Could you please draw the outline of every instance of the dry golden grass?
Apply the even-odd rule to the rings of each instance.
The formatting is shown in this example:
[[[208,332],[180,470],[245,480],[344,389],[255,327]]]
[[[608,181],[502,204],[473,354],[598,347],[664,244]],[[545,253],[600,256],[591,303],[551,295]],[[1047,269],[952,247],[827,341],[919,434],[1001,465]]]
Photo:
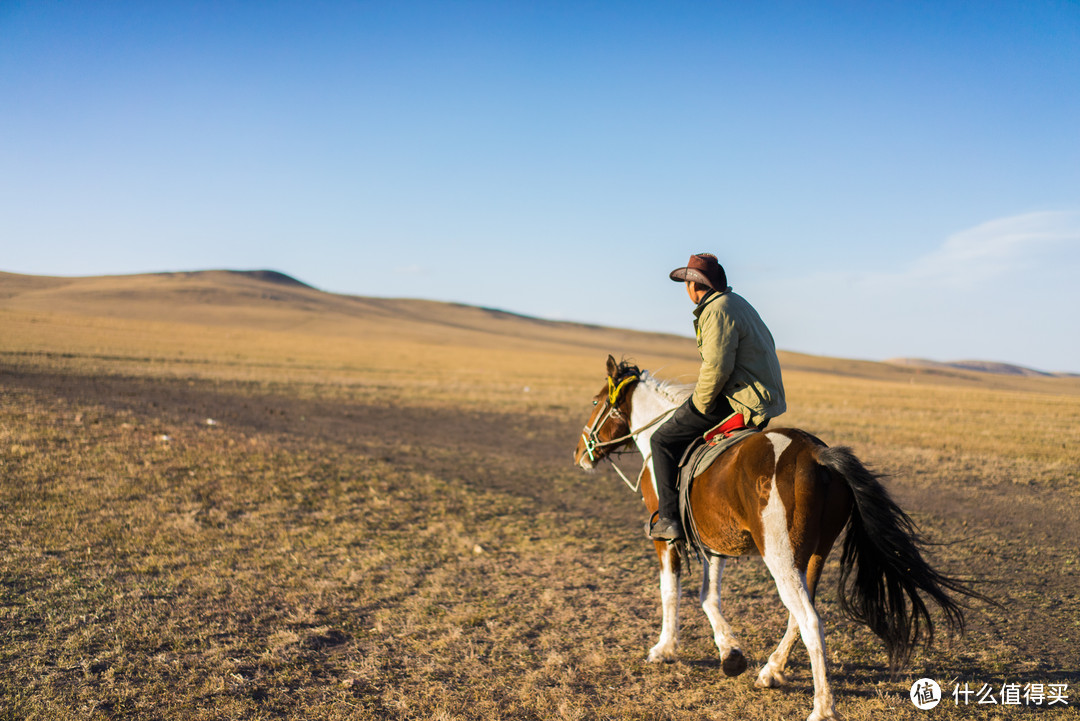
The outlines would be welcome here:
[[[695,372],[692,340],[550,324],[459,306],[340,298],[233,274],[70,280],[0,276],[0,574],[0,719],[699,719],[790,719],[809,713],[811,684],[804,651],[795,652],[789,688],[767,694],[722,676],[705,619],[695,607],[697,572],[688,579],[681,662],[663,667],[642,663],[658,631],[659,605],[651,547],[641,536],[642,504],[609,473],[585,475],[569,459],[608,351],[673,376]],[[1073,379],[999,379],[787,355],[785,361],[792,411],[782,420],[853,448],[871,465],[894,474],[891,487],[931,539],[950,543],[933,549],[935,562],[953,573],[983,577],[1004,609],[974,608],[969,636],[923,651],[899,680],[887,677],[880,643],[838,613],[828,568],[820,597],[839,709],[848,718],[1006,719],[1034,712],[1022,707],[955,707],[950,700],[920,716],[906,698],[912,680],[1068,683],[1071,706],[1043,710],[1047,719],[1078,718],[1078,532],[1080,398]],[[783,631],[784,615],[761,562],[740,558],[725,575],[724,608],[753,663],[762,662]]]

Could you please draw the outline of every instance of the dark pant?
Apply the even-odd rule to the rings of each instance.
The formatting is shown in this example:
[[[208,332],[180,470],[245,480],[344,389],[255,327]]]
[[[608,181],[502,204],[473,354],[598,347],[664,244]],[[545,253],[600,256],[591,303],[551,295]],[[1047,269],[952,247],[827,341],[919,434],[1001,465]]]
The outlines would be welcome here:
[[[732,409],[723,403],[718,414],[701,414],[688,399],[674,414],[655,431],[650,440],[655,481],[659,500],[659,517],[673,520],[679,520],[679,504],[677,488],[678,464],[688,446],[696,439],[731,415]]]

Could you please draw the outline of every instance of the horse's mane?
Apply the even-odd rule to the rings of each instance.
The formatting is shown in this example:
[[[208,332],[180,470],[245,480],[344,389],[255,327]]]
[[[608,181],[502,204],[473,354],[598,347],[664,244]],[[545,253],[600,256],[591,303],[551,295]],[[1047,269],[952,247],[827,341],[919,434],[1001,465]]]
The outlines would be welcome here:
[[[684,384],[655,377],[647,370],[640,370],[638,366],[624,358],[616,367],[614,378],[618,380],[630,376],[635,376],[651,390],[671,403],[680,404],[688,398],[694,389],[694,384]]]
[[[663,397],[676,404],[680,404],[690,396],[694,389],[694,384],[688,384],[678,383],[671,380],[655,378],[648,370],[643,370],[640,375],[640,381],[652,390]]]

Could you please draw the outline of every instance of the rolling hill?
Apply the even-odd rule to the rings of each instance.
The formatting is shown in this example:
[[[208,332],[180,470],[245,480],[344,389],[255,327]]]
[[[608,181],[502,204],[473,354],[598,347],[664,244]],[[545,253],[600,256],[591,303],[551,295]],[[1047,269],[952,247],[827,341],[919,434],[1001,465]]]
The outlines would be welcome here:
[[[211,271],[66,278],[0,273],[0,358],[34,354],[115,362],[182,362],[192,366],[211,364],[271,364],[286,356],[293,367],[315,369],[391,369],[433,372],[449,363],[477,369],[526,363],[530,368],[590,364],[599,369],[608,353],[632,358],[645,368],[664,369],[665,375],[691,379],[696,372],[697,350],[689,337],[544,320],[495,309],[423,300],[362,297],[323,292],[279,271]],[[838,359],[781,351],[784,370],[903,382],[940,383],[1080,395],[1080,379],[1016,374],[992,374],[984,367],[919,362],[876,362]]]
[[[915,358],[888,359],[887,363],[906,366],[944,370],[964,370],[1014,376],[1037,377],[1072,377],[1078,375],[1073,373],[1052,373],[1012,364],[988,361],[970,360],[964,360],[948,362],[940,362]]]

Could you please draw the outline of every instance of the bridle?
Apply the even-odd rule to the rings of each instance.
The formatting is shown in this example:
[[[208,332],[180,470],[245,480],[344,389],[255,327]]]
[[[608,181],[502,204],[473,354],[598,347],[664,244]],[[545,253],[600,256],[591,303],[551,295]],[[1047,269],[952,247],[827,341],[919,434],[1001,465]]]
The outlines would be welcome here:
[[[619,397],[624,389],[640,379],[638,375],[631,373],[617,383],[612,377],[608,375],[608,394],[604,401],[605,407],[598,412],[591,423],[583,428],[582,437],[585,444],[585,449],[591,462],[595,462],[599,457],[593,452],[606,447],[620,445],[630,439],[633,433],[606,441],[601,441],[598,434],[600,429],[612,418],[629,423],[627,417],[618,407]],[[597,399],[593,405],[599,404]]]
[[[631,429],[627,434],[604,441],[599,438],[599,431],[611,417],[624,422],[629,426],[629,420],[618,405],[623,390],[640,380],[640,374],[632,372],[618,382],[608,375],[608,393],[604,401],[606,407],[597,413],[592,423],[583,428],[582,436],[589,459],[594,463],[600,458],[595,452],[603,448],[623,445],[642,432],[664,420],[675,411],[677,407],[666,411],[636,430]],[[641,472],[638,476],[637,483],[632,484],[612,460],[612,466],[631,490],[637,492],[640,486]],[[649,458],[645,458],[642,471],[647,464]],[[594,405],[598,404],[600,400],[595,400]]]

